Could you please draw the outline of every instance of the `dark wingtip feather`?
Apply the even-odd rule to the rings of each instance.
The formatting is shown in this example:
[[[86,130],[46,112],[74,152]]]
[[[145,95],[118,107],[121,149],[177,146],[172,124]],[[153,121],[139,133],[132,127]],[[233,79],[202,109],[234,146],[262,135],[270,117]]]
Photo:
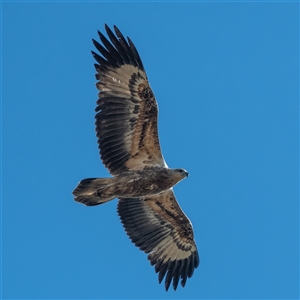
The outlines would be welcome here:
[[[94,45],[98,43],[95,39],[92,38],[92,41]]]
[[[167,268],[168,264],[164,264],[166,265],[163,265],[159,272],[158,280],[160,284],[161,283],[167,271]]]
[[[136,58],[137,62],[140,67],[140,69],[144,71],[144,67],[142,61],[136,48],[134,44],[128,36],[127,38],[129,45],[130,48],[134,54]]]
[[[181,286],[184,287],[186,283],[188,270],[189,264],[189,259],[185,258],[183,264],[181,272]]]
[[[172,278],[171,278],[167,280],[166,278],[165,283],[165,289],[167,292],[169,288],[171,283]]]
[[[109,27],[105,22],[104,26],[106,31],[110,28]]]
[[[169,288],[173,278],[173,274],[176,267],[176,261],[172,261],[174,262],[169,262],[168,267],[168,272],[166,276],[165,282],[165,286],[167,292]]]
[[[120,32],[120,31],[116,25],[113,25],[114,29],[116,33]]]
[[[198,252],[196,252],[194,260],[194,266],[196,269],[199,265],[200,263],[200,258]]]
[[[112,31],[109,27],[109,26],[105,24],[105,29],[107,33],[107,34],[109,37],[114,36],[115,37],[114,33]]]
[[[173,277],[173,289],[176,291],[178,284],[179,280],[182,267],[182,265],[183,261],[181,260],[180,259],[177,263],[175,270],[174,268]]]
[[[102,31],[97,30],[98,35],[100,38],[100,40],[102,36],[103,37],[105,36],[100,32]]]
[[[99,55],[96,53],[92,51],[91,51],[94,58],[99,64],[104,65],[108,62],[107,61]]]
[[[192,259],[190,262],[188,270],[188,275],[187,273],[189,279],[190,278],[191,278],[194,272],[195,267],[194,266],[194,262],[193,258],[194,260],[193,256]]]

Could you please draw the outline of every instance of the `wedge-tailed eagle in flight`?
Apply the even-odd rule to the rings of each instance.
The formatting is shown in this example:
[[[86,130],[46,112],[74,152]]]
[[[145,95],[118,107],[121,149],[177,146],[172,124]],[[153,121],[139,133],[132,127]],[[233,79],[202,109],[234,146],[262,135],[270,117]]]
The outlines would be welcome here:
[[[184,169],[169,169],[165,161],[160,148],[157,125],[158,109],[153,92],[150,87],[142,61],[133,43],[129,38],[125,39],[121,32],[114,25],[115,35],[106,24],[106,31],[110,41],[100,32],[98,32],[103,45],[93,40],[95,46],[102,56],[92,52],[97,64],[95,63],[98,94],[95,122],[100,154],[103,163],[113,177],[109,178],[90,178],[82,180],[73,192],[75,200],[89,206],[102,204],[115,198],[119,198],[117,210],[126,232],[133,243],[148,255],[148,259],[158,273],[159,283],[165,278],[165,287],[167,291],[172,281],[174,290],[176,290],[179,280],[184,288],[187,279],[193,275],[194,270],[200,264],[191,223],[180,207],[175,197],[172,187],[189,175]]]

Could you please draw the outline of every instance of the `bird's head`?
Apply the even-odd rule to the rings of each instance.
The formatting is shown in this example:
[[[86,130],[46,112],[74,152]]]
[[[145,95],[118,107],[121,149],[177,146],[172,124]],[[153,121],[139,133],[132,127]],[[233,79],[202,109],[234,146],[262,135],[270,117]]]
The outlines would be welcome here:
[[[187,177],[188,177],[188,172],[186,170],[179,168],[177,169],[168,169],[166,174],[168,174],[167,177],[169,178],[171,177],[172,179],[171,186],[173,186],[175,185],[182,180]]]
[[[189,173],[184,169],[180,168],[176,169],[173,170],[178,174],[178,176],[182,179],[183,179],[187,177],[188,177]]]

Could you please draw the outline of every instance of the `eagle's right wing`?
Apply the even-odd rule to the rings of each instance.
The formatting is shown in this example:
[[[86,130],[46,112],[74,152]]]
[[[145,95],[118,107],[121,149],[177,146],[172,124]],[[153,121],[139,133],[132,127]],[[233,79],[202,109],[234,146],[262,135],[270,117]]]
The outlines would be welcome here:
[[[194,238],[192,226],[189,220],[183,212],[177,202],[172,188],[158,195],[144,197],[142,198],[120,198],[118,205],[118,213],[125,229],[128,235],[134,244],[146,253],[149,253],[148,258],[153,266],[155,264],[155,270],[159,275],[159,282],[160,284],[166,274],[165,285],[167,291],[173,279],[173,288],[176,290],[180,278],[181,280],[181,285],[185,286],[186,280],[192,276],[194,269],[198,267],[199,263],[199,258]]]

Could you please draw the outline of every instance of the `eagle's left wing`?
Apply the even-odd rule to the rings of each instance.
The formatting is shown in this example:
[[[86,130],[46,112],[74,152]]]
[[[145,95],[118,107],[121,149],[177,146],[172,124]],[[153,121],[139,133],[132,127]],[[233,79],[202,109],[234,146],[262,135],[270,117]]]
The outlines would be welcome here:
[[[149,253],[148,258],[153,266],[155,264],[155,270],[159,275],[159,282],[160,284],[166,274],[165,285],[167,291],[173,279],[173,288],[176,290],[180,277],[181,279],[181,285],[185,286],[186,280],[192,276],[194,269],[198,267],[199,263],[199,258],[194,238],[192,226],[189,220],[183,212],[177,202],[172,188],[158,195],[144,197],[142,198],[120,198],[118,205],[118,213],[125,229],[128,235],[134,244],[146,253]]]
[[[106,24],[105,28],[110,41],[101,33],[99,32],[100,39],[104,46],[93,40],[95,46],[102,56],[92,52],[97,62],[95,65],[97,72],[96,77],[98,81],[96,86],[100,91],[96,111],[96,129],[101,158],[104,164],[113,175],[117,175],[128,170],[141,170],[148,166],[158,166],[165,167],[166,165],[162,155],[159,142],[157,125],[158,109],[156,101],[152,90],[150,87],[144,67],[139,55],[134,45],[128,37],[128,42],[115,25],[116,37]]]

